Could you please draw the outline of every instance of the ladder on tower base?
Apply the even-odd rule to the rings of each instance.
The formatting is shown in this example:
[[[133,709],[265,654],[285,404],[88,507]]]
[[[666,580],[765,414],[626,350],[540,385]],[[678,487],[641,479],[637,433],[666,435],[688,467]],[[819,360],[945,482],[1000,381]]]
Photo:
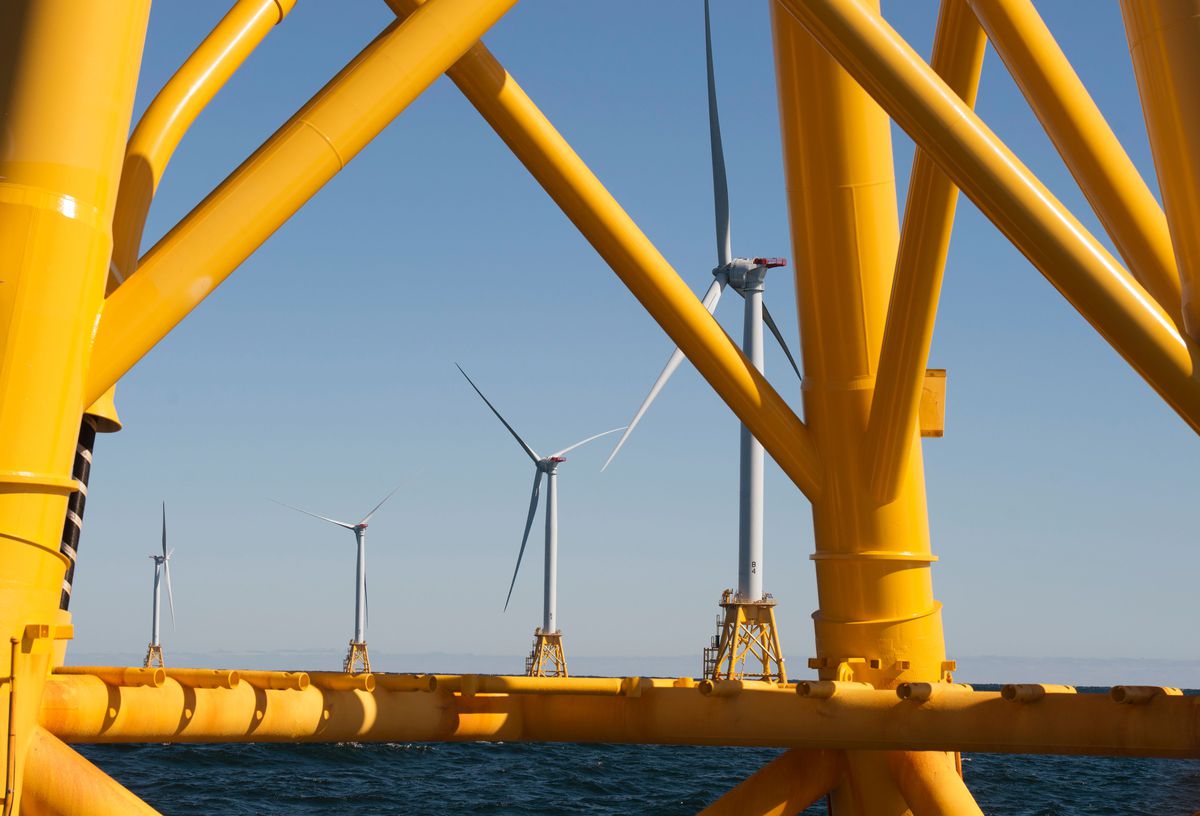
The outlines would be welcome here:
[[[562,642],[562,632],[544,633],[540,627],[535,630],[535,637],[532,649],[526,660],[525,670],[527,676],[536,677],[568,677],[568,672]]]
[[[774,612],[775,601],[769,593],[756,601],[741,600],[728,588],[723,594],[720,605],[724,612],[717,620],[717,632],[703,652],[703,677],[707,679],[754,679],[787,683],[785,660],[782,654]]]

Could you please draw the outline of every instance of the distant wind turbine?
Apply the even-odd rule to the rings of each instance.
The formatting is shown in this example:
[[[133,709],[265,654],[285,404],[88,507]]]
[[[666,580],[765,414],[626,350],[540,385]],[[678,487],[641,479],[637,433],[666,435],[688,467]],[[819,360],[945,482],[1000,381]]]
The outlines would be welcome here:
[[[173,549],[168,552],[165,513],[165,502],[162,504],[162,523],[161,554],[153,554],[149,556],[154,563],[152,621],[152,634],[143,666],[147,668],[164,666],[160,637],[160,609],[161,581],[165,577],[173,629],[175,624],[175,616],[169,566],[169,561],[173,554]]]
[[[343,670],[347,673],[372,672],[365,637],[367,625],[368,606],[365,564],[365,532],[373,515],[399,490],[399,486],[390,491],[359,523],[353,524],[316,514],[306,510],[279,502],[275,503],[310,516],[353,531],[356,539],[356,589],[354,635],[349,645],[348,653],[343,665]]]
[[[527,673],[537,676],[568,676],[556,615],[557,597],[557,546],[558,542],[557,511],[557,470],[559,465],[566,461],[565,454],[601,437],[623,430],[623,426],[588,437],[548,456],[540,456],[517,433],[461,367],[456,366],[471,386],[517,442],[536,467],[529,507],[518,557],[505,603],[505,611],[510,600],[539,502],[541,482],[544,474],[547,481],[545,523],[545,558],[543,619],[542,626],[535,630],[534,648],[527,662]]]
[[[709,1],[705,0],[705,35],[710,147],[713,178],[717,265],[712,271],[713,279],[701,303],[712,314],[726,286],[731,286],[744,300],[743,353],[760,373],[764,370],[764,324],[778,342],[797,377],[803,378],[782,334],[762,299],[768,269],[786,265],[786,259],[732,257],[729,194],[717,104]],[[740,424],[740,444],[738,581],[736,593],[722,601],[728,617],[720,641],[718,660],[743,653],[740,630],[730,615],[740,604],[752,620],[763,619],[762,632],[755,632],[750,640],[763,646],[749,651],[762,657],[764,679],[770,674],[786,680],[773,615],[763,605],[774,605],[763,590],[763,510],[764,448],[744,424]],[[683,360],[683,350],[676,348],[601,469],[607,468]],[[734,676],[733,665],[726,660],[725,674],[712,676]]]

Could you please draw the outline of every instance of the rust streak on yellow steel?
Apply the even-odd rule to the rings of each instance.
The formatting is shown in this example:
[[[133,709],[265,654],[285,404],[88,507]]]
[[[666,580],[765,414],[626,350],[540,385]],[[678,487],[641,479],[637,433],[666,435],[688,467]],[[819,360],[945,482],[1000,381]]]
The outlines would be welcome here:
[[[903,796],[912,810],[913,816],[983,816],[983,812],[975,801],[958,772],[954,755],[940,752],[889,752],[888,757],[888,766]]]
[[[1183,320],[1190,336],[1200,341],[1200,24],[1200,0],[1121,0],[1122,13],[1163,201],[1183,288]]]
[[[1182,325],[1180,284],[1167,220],[1160,206],[1030,0],[967,0],[987,33],[988,39],[999,54],[1133,274],[1173,320]]]
[[[839,752],[826,750],[805,750],[793,749],[774,759],[700,812],[700,816],[791,816],[799,813],[825,794],[835,785],[842,770],[843,758]]]
[[[819,462],[808,429],[717,323],[665,259],[526,94],[482,43],[477,43],[448,72],[449,77],[629,289],[794,482],[811,499],[822,489]],[[402,18],[429,4],[418,0],[387,0],[389,6]]]
[[[35,727],[31,735],[25,771],[21,816],[136,816],[158,816],[158,812],[61,741],[40,727]]]
[[[872,492],[877,500],[888,503],[897,496],[913,448],[929,353],[959,191],[924,150],[915,149],[878,370],[878,376],[862,451],[868,460]],[[963,0],[943,0],[935,34],[931,66],[966,105],[974,106],[987,42],[982,30]]]
[[[1200,354],[1197,345],[1183,337],[1167,313],[954,93],[879,15],[854,0],[780,0],[874,97],[1039,270],[1194,430],[1200,430],[1200,377],[1192,360]]]
[[[201,112],[276,24],[282,21],[295,5],[295,0],[239,0],[168,81],[147,108],[130,137],[127,147],[113,222],[113,256],[108,285],[109,294],[135,271],[147,213],[166,167],[184,135]]]
[[[98,398],[209,294],[491,26],[517,0],[432,0],[403,24],[392,24],[146,254],[136,273],[107,299],[96,339],[86,392],[92,400]]]
[[[423,695],[308,688],[303,691],[256,690],[246,682],[233,689],[185,689],[169,677],[161,688],[112,686],[93,676],[53,676],[47,685],[42,708],[42,725],[67,742],[88,742],[457,741],[493,740],[773,746],[777,747],[1132,755],[1170,757],[1200,757],[1200,700],[1190,697],[1160,695],[1144,705],[1121,705],[1104,694],[1048,694],[1035,705],[1013,705],[995,692],[966,692],[936,696],[921,704],[898,699],[894,691],[856,691],[822,700],[747,688],[734,697],[706,697],[693,688],[676,687],[674,680],[643,679],[640,695],[527,693],[461,695],[442,690]]]

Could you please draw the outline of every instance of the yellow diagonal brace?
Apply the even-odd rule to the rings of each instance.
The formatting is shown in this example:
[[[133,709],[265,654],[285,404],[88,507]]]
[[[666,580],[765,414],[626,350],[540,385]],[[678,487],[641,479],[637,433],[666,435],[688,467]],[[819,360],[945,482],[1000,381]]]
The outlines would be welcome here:
[[[107,299],[96,339],[87,390],[91,400],[99,397],[209,294],[263,242],[401,112],[517,1],[513,0],[433,0],[403,23],[390,26],[143,257],[139,270]]]
[[[818,456],[807,428],[699,302],[695,295],[500,63],[479,42],[448,71],[449,76],[589,242],[788,475],[811,500],[821,489]],[[401,19],[427,5],[418,0],[386,0]]]
[[[829,750],[804,750],[794,749],[784,753],[761,768],[700,812],[700,816],[792,816],[800,813],[825,794],[834,786],[841,771],[841,753]]]
[[[854,0],[779,0],[937,163],[986,215],[1194,430],[1200,430],[1200,381],[1193,360],[1200,359],[1200,347],[1183,337],[1168,314],[959,98],[880,16]]]
[[[21,812],[22,816],[158,816],[158,812],[42,727],[35,727],[29,745],[24,778],[24,795]]]
[[[925,372],[959,191],[924,150],[917,148],[914,156],[877,379],[864,448],[871,474],[871,488],[877,500],[885,504],[895,498],[913,444]],[[965,104],[974,106],[987,40],[964,0],[943,0],[936,31],[931,65]]]
[[[990,40],[1058,150],[1133,275],[1176,322],[1181,324],[1180,284],[1166,216],[1030,0],[968,0]]]
[[[1122,0],[1121,7],[1154,161],[1183,288],[1183,321],[1191,337],[1200,341],[1200,25],[1200,0]]]
[[[181,140],[196,118],[277,23],[281,22],[294,6],[296,0],[239,0],[174,74],[147,108],[130,137],[126,150],[113,225],[114,250],[108,285],[109,293],[135,270],[147,213],[165,169]]]
[[[911,809],[914,816],[984,816],[957,770],[953,754],[937,752],[890,752],[888,756],[888,766],[896,783]]]

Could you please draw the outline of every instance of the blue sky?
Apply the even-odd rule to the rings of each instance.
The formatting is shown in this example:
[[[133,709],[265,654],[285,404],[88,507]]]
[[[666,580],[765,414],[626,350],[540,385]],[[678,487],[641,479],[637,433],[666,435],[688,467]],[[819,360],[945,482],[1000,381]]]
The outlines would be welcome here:
[[[457,373],[458,360],[534,447],[552,449],[626,421],[670,351],[669,341],[446,79],[429,90],[122,381],[117,396],[125,430],[98,442],[74,601],[78,652],[144,652],[160,501],[168,506],[179,627],[164,632],[166,651],[344,649],[353,625],[353,539],[349,533],[281,508],[269,498],[355,521],[397,484],[403,488],[371,523],[369,546],[372,650],[522,655],[540,618],[541,550],[535,534],[508,613],[500,614],[524,519],[531,466]],[[967,201],[960,205],[930,365],[950,369],[946,438],[925,442],[937,596],[943,601],[949,654],[1195,659],[1195,575],[1196,438]],[[736,580],[737,425],[692,368],[684,365],[611,469],[600,475],[604,443],[578,451],[560,470],[560,617],[569,655],[697,655],[711,633],[720,592]],[[714,262],[700,2],[551,3],[525,0],[485,40],[695,290],[707,287]],[[390,16],[381,2],[301,3],[196,122],[167,173],[146,230],[148,248],[381,29]],[[767,4],[715,0],[717,66],[737,255],[789,255]],[[1041,2],[1043,14],[1142,172],[1156,186],[1117,5]],[[797,666],[812,653],[811,612],[816,606],[809,507],[796,489],[768,464],[765,587],[777,596],[785,651]],[[1010,146],[1098,236],[1099,226],[994,53],[987,54],[978,110]],[[138,112],[220,16],[220,4],[161,1],[154,6],[138,98]],[[921,53],[928,55],[937,3],[886,2],[886,15]],[[768,278],[767,300],[794,345],[797,336],[788,271]],[[800,391],[781,356],[768,349],[768,375],[798,408]],[[901,200],[913,148],[898,130],[895,145]],[[730,300],[717,311],[728,331],[740,337],[740,309]]]

